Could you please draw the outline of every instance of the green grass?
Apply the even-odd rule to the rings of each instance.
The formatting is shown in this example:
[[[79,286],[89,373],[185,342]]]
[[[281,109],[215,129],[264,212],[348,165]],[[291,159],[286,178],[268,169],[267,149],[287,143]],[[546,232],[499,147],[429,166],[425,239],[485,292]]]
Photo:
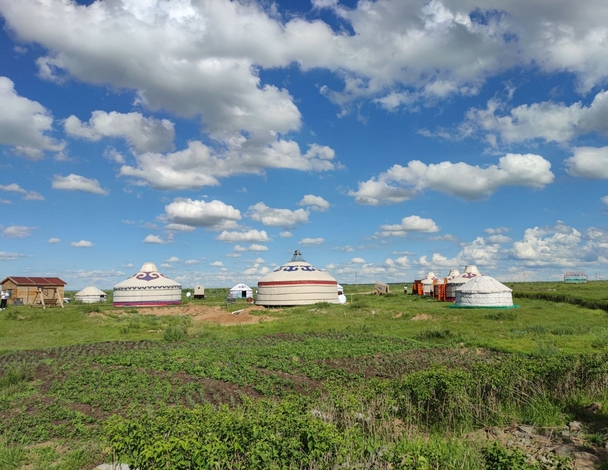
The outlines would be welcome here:
[[[515,450],[486,446],[466,437],[466,433],[487,427],[519,423],[555,427],[576,419],[587,423],[593,440],[608,435],[608,413],[589,414],[585,408],[594,401],[608,408],[608,313],[572,303],[518,297],[519,310],[457,310],[431,299],[402,294],[401,284],[389,296],[370,296],[371,285],[346,286],[347,305],[320,304],[260,311],[275,319],[255,325],[222,326],[181,317],[140,315],[136,307],[117,312],[110,304],[69,304],[64,308],[9,307],[0,317],[0,469],[87,469],[111,460],[110,448],[132,463],[145,454],[149,460],[139,467],[180,468],[182,456],[216,458],[235,468],[299,468],[295,461],[309,468],[500,468],[497,462],[520,466],[521,456]],[[608,299],[608,282],[566,286],[553,283],[514,284],[515,293],[553,292],[601,301]],[[207,299],[187,302],[224,307],[228,289],[207,289]],[[188,439],[203,423],[208,431],[198,440]],[[146,452],[135,451],[125,443],[136,443]]]

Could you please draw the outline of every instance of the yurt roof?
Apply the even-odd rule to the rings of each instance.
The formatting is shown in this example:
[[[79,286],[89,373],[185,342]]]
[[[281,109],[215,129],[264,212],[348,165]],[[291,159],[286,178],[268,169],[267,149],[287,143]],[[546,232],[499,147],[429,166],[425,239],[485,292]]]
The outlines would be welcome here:
[[[490,276],[479,276],[471,279],[463,285],[455,289],[464,293],[475,293],[486,294],[504,292],[513,292],[510,288]]]
[[[319,283],[331,283],[337,285],[337,280],[327,273],[316,268],[304,260],[300,251],[296,250],[291,260],[268,274],[258,281],[258,285],[269,282],[274,283],[300,283],[304,282]]]
[[[463,284],[473,278],[483,275],[480,273],[475,265],[467,265],[464,270],[463,273],[448,281],[448,284]]]
[[[83,289],[75,294],[75,296],[99,296],[106,295],[106,293],[96,287],[92,286],[88,286]]]
[[[460,273],[458,269],[451,269],[448,275],[448,280],[453,279],[460,275]]]
[[[230,290],[240,290],[238,291],[247,290],[252,290],[250,287],[243,283],[240,283],[231,288]]]
[[[434,272],[428,272],[424,278],[420,281],[424,284],[432,284],[434,280],[438,280],[439,279],[435,276]]]
[[[120,288],[157,288],[161,287],[174,288],[181,288],[181,284],[171,279],[159,272],[155,264],[150,262],[146,262],[142,266],[139,272],[124,280],[114,286],[115,289]]]

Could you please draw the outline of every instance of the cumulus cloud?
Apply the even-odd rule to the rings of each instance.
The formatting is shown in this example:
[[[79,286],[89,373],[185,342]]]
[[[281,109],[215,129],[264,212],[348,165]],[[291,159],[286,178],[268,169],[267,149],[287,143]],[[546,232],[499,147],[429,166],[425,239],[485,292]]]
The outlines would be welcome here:
[[[202,227],[214,229],[221,229],[227,227],[234,227],[239,220],[241,220],[241,215],[239,210],[218,200],[207,202],[200,200],[194,200],[187,198],[176,198],[169,204],[165,206],[165,213],[163,217],[174,224],[181,224],[196,227]]]
[[[260,222],[266,226],[277,226],[286,229],[291,229],[298,225],[308,222],[309,211],[302,209],[298,209],[294,211],[287,209],[281,209],[271,208],[260,202],[248,208],[248,215],[252,220]]]
[[[353,252],[354,250],[354,248],[348,245],[344,246],[342,246],[334,247],[333,250],[344,252]]]
[[[124,138],[138,153],[151,152],[161,152],[172,146],[175,135],[173,123],[166,119],[145,118],[142,114],[133,112],[124,114],[116,112],[94,111],[87,124],[82,122],[73,114],[65,120],[64,125],[65,130],[68,135],[92,141],[98,141],[104,137],[117,138]]]
[[[366,263],[365,259],[359,257],[355,257],[351,259],[351,263],[359,264],[363,264]]]
[[[410,232],[433,233],[439,231],[439,228],[432,219],[427,219],[414,215],[403,218],[400,224],[386,225],[381,225],[380,230],[380,236],[404,236]]]
[[[0,190],[10,192],[14,192],[22,195],[23,199],[26,200],[39,201],[43,201],[44,197],[39,193],[35,191],[29,191],[22,188],[18,183],[12,183],[7,185],[0,185]]]
[[[65,148],[65,144],[56,140],[49,135],[52,130],[53,118],[50,112],[39,103],[18,95],[11,80],[6,77],[0,76],[0,118],[0,145],[12,146],[16,153],[32,160],[43,159],[45,151],[61,152]]]
[[[168,230],[172,231],[191,232],[196,230],[196,228],[192,226],[183,224],[170,223],[170,224],[165,225],[165,229]]]
[[[267,235],[266,231],[260,231],[252,229],[245,232],[228,231],[224,231],[216,237],[216,240],[227,242],[268,242],[272,239]]]
[[[551,101],[521,105],[504,112],[509,104],[498,99],[489,100],[486,109],[471,109],[467,112],[465,122],[458,128],[461,136],[483,135],[488,142],[495,146],[500,141],[508,145],[538,139],[546,142],[565,143],[579,136],[591,133],[608,135],[608,92],[602,91],[596,95],[590,105],[586,107],[579,102],[568,105]]]
[[[54,244],[59,243],[62,241],[58,238],[49,238],[48,243],[50,244]]]
[[[71,242],[71,246],[74,247],[89,247],[93,246],[93,243],[87,240],[81,240],[77,242]]]
[[[200,264],[200,261],[192,259],[184,261],[184,264],[189,266],[194,265]]]
[[[219,152],[199,141],[189,141],[187,149],[166,154],[148,152],[136,155],[137,166],[122,165],[119,172],[119,176],[130,177],[160,190],[194,189],[206,186],[219,186],[220,179],[239,174],[264,174],[266,169],[277,168],[305,171],[331,171],[337,166],[332,162],[334,151],[326,147],[312,145],[306,153],[302,154],[297,143],[290,141],[275,141],[260,139],[252,142],[242,139],[235,139],[225,144]]]
[[[325,239],[321,237],[317,237],[319,238],[305,238],[300,241],[299,240],[299,244],[304,245],[319,245],[325,242]]]
[[[329,202],[321,197],[312,195],[305,195],[302,199],[297,205],[308,207],[312,210],[317,211],[326,211],[330,206]]]
[[[177,257],[173,256],[166,260],[167,263],[179,263],[180,261],[181,260]]]
[[[145,237],[143,241],[144,243],[155,244],[163,244],[167,242],[157,235],[150,234]]]
[[[80,191],[107,196],[109,192],[101,187],[99,181],[95,179],[91,179],[75,174],[71,174],[65,177],[56,174],[53,178],[52,187],[54,189],[76,191]]]
[[[210,263],[210,266],[217,267],[224,267],[224,266],[223,262],[219,261],[215,261],[215,262]]]
[[[427,165],[418,160],[410,161],[407,166],[395,165],[385,172],[359,185],[358,191],[350,191],[349,195],[354,197],[359,204],[374,205],[401,202],[412,197],[425,190],[430,189],[469,200],[477,200],[489,196],[502,186],[522,186],[540,189],[554,181],[554,174],[550,171],[551,163],[540,156],[532,154],[508,154],[499,159],[499,164],[484,168],[461,162],[457,163],[445,162]]]
[[[571,176],[589,179],[608,179],[608,146],[599,148],[587,147],[578,147],[573,149],[574,156],[564,160],[568,168],[568,172]]]
[[[587,230],[586,237],[578,230],[565,224],[560,220],[554,226],[529,228],[525,230],[523,239],[514,242],[510,251],[510,255],[527,266],[551,266],[567,268],[573,268],[590,263],[597,262],[600,256],[606,256],[608,252],[608,238],[605,231],[593,228]]]
[[[234,245],[236,246],[232,249],[237,252],[256,251],[268,251],[268,247],[262,245],[256,244],[252,244],[247,247],[239,246],[241,245]]]
[[[279,233],[279,236],[282,238],[289,238],[293,237],[293,233],[288,231],[283,231]]]
[[[2,235],[7,238],[24,238],[30,236],[35,229],[35,227],[20,226],[14,225],[16,226],[10,226],[2,229]]]

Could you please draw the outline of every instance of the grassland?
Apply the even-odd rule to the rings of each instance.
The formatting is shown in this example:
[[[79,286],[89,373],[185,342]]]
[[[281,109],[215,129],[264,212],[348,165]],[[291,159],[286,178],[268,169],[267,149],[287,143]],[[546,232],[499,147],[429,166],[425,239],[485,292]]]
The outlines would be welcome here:
[[[449,309],[447,304],[400,293],[379,297],[367,294],[372,286],[346,286],[347,305],[320,305],[263,311],[275,321],[229,327],[178,317],[140,315],[136,308],[118,312],[109,305],[68,305],[63,309],[10,308],[0,314],[0,470],[16,468],[88,469],[114,458],[145,468],[491,468],[573,468],[574,457],[546,452],[536,459],[527,451],[478,438],[480,429],[528,424],[538,430],[557,430],[574,420],[583,422],[579,446],[597,454],[608,436],[608,315],[601,305],[608,300],[608,283],[595,282],[584,285],[533,283],[513,285],[518,309]],[[195,304],[223,306],[228,289],[207,289],[207,299],[191,301]],[[608,468],[605,456],[597,455],[596,468]],[[595,302],[587,309],[578,299]]]

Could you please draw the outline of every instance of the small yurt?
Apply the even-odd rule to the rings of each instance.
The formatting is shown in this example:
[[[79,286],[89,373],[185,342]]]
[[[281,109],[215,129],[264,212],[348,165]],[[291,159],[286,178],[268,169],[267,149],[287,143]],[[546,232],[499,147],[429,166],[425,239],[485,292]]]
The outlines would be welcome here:
[[[115,285],[113,291],[113,306],[117,307],[130,306],[161,306],[181,304],[182,285],[160,273],[154,263],[148,262],[143,264],[139,272],[133,275],[127,279]]]
[[[338,295],[342,295],[344,294],[344,290],[343,286],[342,286],[339,284],[337,284],[337,291]]]
[[[454,301],[456,297],[456,288],[463,285],[474,277],[482,276],[475,265],[469,265],[465,267],[463,273],[455,277],[447,282],[446,287],[446,301]]]
[[[251,288],[245,284],[239,283],[230,289],[229,293],[229,297],[234,298],[253,298],[253,292]]]
[[[423,295],[428,296],[434,295],[433,294],[433,284],[435,284],[438,280],[438,279],[433,272],[428,272],[426,276],[421,280],[421,283],[423,287]]]
[[[88,286],[75,294],[75,300],[85,303],[107,302],[107,294],[101,290],[96,287]]]
[[[447,277],[448,282],[449,281],[459,276],[460,274],[459,270],[457,269],[451,269]]]
[[[512,294],[512,290],[492,277],[482,275],[473,278],[463,285],[456,288],[456,295],[455,306],[464,307],[513,307]]]
[[[323,302],[338,304],[338,298],[337,281],[330,275],[316,268],[304,260],[300,252],[296,250],[290,262],[279,267],[258,281],[258,287],[256,304],[266,306],[281,306],[308,305]]]

